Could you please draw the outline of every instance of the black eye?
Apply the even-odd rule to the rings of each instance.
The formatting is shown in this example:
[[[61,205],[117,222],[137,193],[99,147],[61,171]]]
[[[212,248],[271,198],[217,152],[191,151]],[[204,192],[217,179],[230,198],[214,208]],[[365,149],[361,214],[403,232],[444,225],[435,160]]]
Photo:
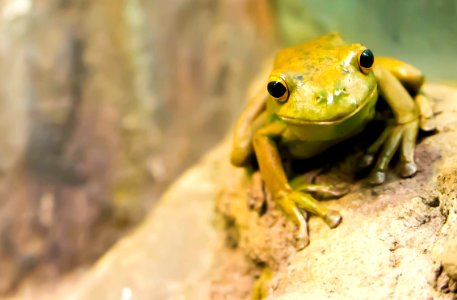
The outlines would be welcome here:
[[[286,83],[282,80],[278,80],[276,81],[272,81],[268,83],[267,88],[268,91],[271,96],[282,102],[286,100],[287,100],[287,88]]]
[[[362,72],[367,73],[369,72],[369,69],[373,66],[374,60],[374,56],[371,50],[367,49],[365,49],[359,54],[358,61],[360,67],[362,71]]]

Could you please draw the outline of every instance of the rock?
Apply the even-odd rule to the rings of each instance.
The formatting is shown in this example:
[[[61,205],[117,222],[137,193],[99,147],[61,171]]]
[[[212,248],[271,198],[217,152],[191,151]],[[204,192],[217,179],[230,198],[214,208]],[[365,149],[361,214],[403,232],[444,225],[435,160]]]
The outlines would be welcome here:
[[[440,199],[445,199],[444,204],[441,208],[442,212],[446,217],[446,222],[441,230],[441,238],[434,248],[434,256],[436,261],[440,263],[446,276],[444,277],[450,277],[450,281],[447,285],[451,288],[457,284],[457,204],[456,200],[457,194],[457,179],[455,166],[457,165],[457,161],[453,160],[446,163],[438,177],[437,191]]]
[[[393,171],[389,172],[386,184],[373,188],[364,187],[360,180],[349,176],[356,155],[340,155],[341,159],[331,163],[331,167],[311,174],[319,181],[351,182],[351,192],[343,198],[325,202],[329,206],[340,210],[344,218],[342,224],[335,229],[329,229],[319,218],[311,217],[309,221],[310,245],[301,251],[297,251],[294,236],[295,228],[267,197],[266,209],[249,209],[247,192],[250,182],[244,171],[230,166],[228,160],[230,141],[225,141],[179,179],[163,197],[141,226],[117,244],[90,270],[73,283],[66,281],[59,291],[52,290],[53,298],[42,292],[42,299],[59,299],[70,293],[74,299],[248,299],[264,265],[273,270],[273,276],[267,287],[270,299],[455,299],[455,235],[457,223],[456,212],[457,170],[457,90],[444,86],[427,86],[426,91],[436,102],[438,133],[421,138],[417,147],[416,156],[419,172],[414,178],[399,179]],[[439,206],[429,205],[424,199],[439,199]],[[36,300],[39,294],[28,292]]]
[[[446,243],[446,245],[445,250],[442,256],[442,262],[444,269],[449,276],[450,276],[454,279],[457,279],[457,237],[455,236]]]

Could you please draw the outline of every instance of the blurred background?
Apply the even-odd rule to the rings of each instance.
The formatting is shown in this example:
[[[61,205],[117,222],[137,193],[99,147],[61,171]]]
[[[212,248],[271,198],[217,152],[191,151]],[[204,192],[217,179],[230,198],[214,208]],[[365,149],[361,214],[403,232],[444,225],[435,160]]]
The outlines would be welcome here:
[[[276,49],[336,30],[348,41],[365,43],[375,54],[394,56],[412,63],[424,71],[430,80],[451,82],[457,78],[457,38],[457,0],[384,1],[364,0],[169,0],[0,0],[0,295],[12,293],[23,284],[36,285],[51,281],[79,267],[89,266],[117,240],[132,229],[155,204],[166,187],[183,171],[225,136],[244,105],[248,87],[265,68]]]

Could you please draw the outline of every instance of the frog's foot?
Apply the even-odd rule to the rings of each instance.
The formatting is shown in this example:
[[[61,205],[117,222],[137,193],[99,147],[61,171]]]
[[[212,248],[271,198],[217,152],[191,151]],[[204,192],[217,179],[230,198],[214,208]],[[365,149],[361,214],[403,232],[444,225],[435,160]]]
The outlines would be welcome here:
[[[374,185],[382,184],[386,178],[386,173],[390,162],[397,149],[400,148],[400,160],[398,168],[400,177],[410,177],[415,175],[417,171],[417,166],[414,161],[414,152],[418,130],[419,130],[419,120],[414,120],[404,124],[400,124],[393,126],[388,126],[381,135],[379,139],[368,149],[366,156],[374,155],[382,145],[383,146],[381,150],[377,161],[367,180],[369,184]],[[367,162],[370,159],[366,159]]]
[[[307,184],[299,186],[293,188],[298,191],[306,193],[312,193],[317,197],[321,199],[330,199],[339,198],[349,193],[349,187],[345,184],[330,185],[322,184]]]
[[[266,201],[266,193],[265,188],[260,172],[256,171],[252,176],[251,185],[248,191],[248,207],[252,210],[254,210],[260,212]]]
[[[299,211],[297,207],[301,208],[314,214],[318,216],[323,219],[326,224],[331,228],[335,228],[341,223],[342,219],[341,215],[336,211],[327,209],[319,204],[319,202],[310,195],[310,194],[295,190],[282,197],[279,202],[282,208],[285,209],[284,206],[293,207],[295,211]],[[286,211],[290,215],[292,214]]]
[[[298,176],[289,182],[289,184],[294,190],[306,193],[310,193],[320,199],[332,199],[339,198],[347,194],[350,190],[348,185],[344,184],[330,185],[332,184],[319,184],[309,183],[308,177],[302,176]]]

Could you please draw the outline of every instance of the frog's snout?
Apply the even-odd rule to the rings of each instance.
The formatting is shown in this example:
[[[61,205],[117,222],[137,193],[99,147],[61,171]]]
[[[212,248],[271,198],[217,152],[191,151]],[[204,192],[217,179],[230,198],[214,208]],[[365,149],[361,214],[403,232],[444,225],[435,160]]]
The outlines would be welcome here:
[[[298,93],[304,96],[302,99],[295,99],[298,101],[307,102],[312,105],[330,105],[337,104],[341,100],[347,97],[348,95],[345,88],[341,88],[340,86],[328,88],[326,88],[319,86],[317,88],[316,86],[308,88],[308,93],[304,92]]]
[[[329,91],[325,91],[325,90],[315,95],[315,97],[314,97],[317,104],[327,104],[331,105],[334,104],[335,100],[337,100],[338,96],[337,94]]]

